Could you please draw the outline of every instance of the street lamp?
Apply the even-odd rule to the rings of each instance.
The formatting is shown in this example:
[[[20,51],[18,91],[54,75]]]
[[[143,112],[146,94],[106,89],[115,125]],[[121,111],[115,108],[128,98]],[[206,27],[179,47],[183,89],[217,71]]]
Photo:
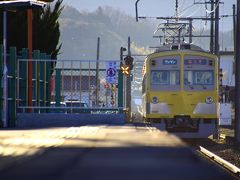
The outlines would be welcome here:
[[[141,0],[137,0],[135,3],[136,16],[136,20],[138,23],[138,2]]]

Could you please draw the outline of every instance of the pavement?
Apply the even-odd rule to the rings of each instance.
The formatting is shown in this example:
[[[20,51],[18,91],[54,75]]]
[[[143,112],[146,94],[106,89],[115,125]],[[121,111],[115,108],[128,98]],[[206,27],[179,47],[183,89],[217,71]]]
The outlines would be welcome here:
[[[184,143],[178,138],[164,131],[161,131],[155,128],[141,125],[124,124],[126,125],[96,125],[75,127],[61,128],[24,129],[14,130],[4,130],[0,131],[0,179],[3,180],[56,180],[96,180],[121,180],[136,179],[140,180],[163,179],[202,179],[234,179],[221,169],[209,163],[198,156]]]

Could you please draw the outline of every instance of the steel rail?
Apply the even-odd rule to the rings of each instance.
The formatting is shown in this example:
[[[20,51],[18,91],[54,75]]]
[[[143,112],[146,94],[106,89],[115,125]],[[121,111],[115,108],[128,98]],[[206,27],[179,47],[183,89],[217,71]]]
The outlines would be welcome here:
[[[201,146],[199,146],[199,149],[200,153],[208,157],[215,162],[222,166],[228,170],[232,173],[236,175],[239,179],[240,175],[240,169],[234,165],[225,160],[213,153]]]

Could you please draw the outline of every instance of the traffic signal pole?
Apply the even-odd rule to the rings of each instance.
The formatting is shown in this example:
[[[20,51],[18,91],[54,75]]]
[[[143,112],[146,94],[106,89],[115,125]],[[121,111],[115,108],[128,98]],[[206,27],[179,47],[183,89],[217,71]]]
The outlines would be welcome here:
[[[126,106],[128,109],[128,115],[129,119],[128,120],[132,119],[131,118],[131,71],[130,73],[127,77],[126,75]],[[131,56],[131,52],[130,47],[131,49],[130,43],[131,45],[130,37],[128,37],[128,56]]]
[[[124,75],[122,81],[123,81],[122,85],[123,83],[123,107],[126,108],[126,101],[124,100],[126,100],[125,96],[126,98],[126,92],[125,88],[126,86],[125,82],[125,78]],[[121,74],[122,72],[121,68],[124,63],[123,60],[123,52],[126,51],[126,48],[122,47],[120,49],[120,68]]]

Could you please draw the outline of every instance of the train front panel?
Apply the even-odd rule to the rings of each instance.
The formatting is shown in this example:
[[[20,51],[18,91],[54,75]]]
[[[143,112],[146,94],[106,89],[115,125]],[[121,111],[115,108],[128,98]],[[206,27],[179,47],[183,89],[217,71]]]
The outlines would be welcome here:
[[[219,116],[218,99],[218,66],[217,57],[208,53],[189,51],[177,51],[173,52],[162,52],[153,54],[146,59],[146,72],[143,79],[143,116],[146,121],[164,123],[165,129],[172,131],[188,131],[193,132],[199,131],[199,125],[204,123],[209,124],[215,128],[217,120]]]

